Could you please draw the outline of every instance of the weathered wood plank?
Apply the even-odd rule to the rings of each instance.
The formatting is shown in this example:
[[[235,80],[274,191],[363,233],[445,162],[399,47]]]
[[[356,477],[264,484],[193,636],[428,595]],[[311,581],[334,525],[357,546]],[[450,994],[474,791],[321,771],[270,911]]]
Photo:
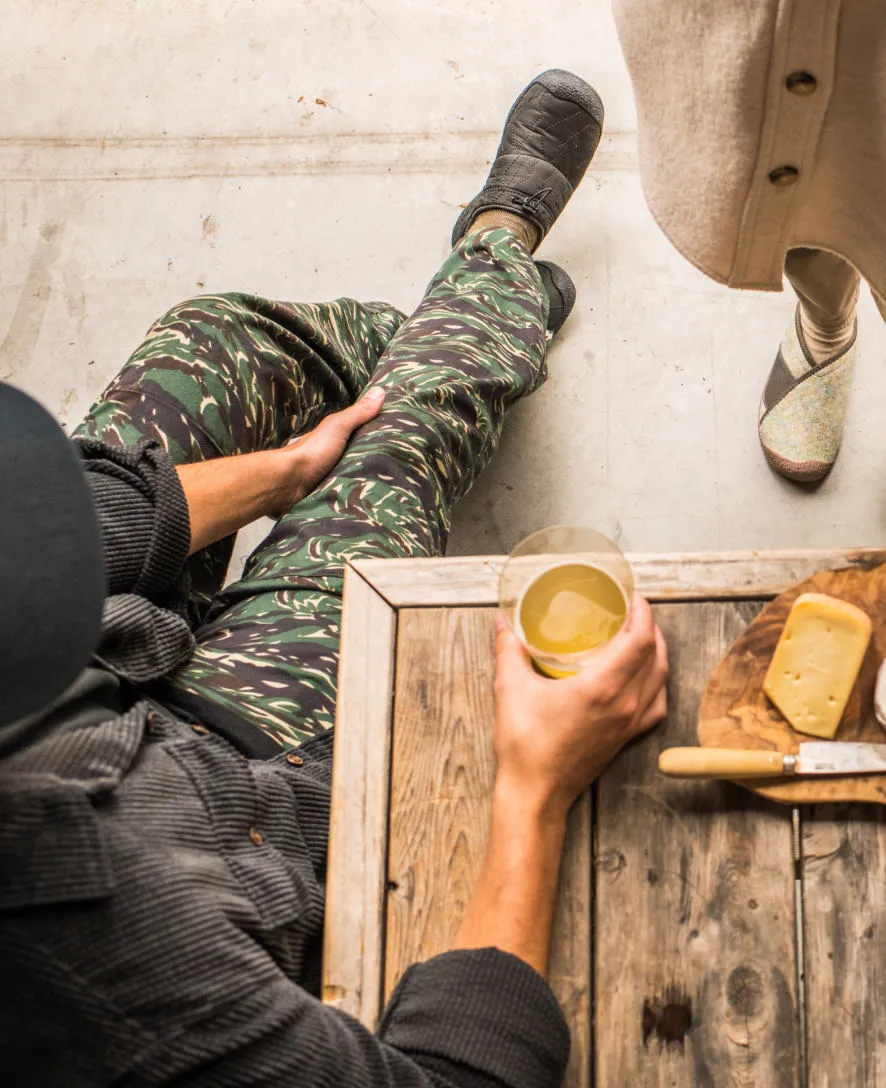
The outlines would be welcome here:
[[[560,1003],[570,1027],[572,1043],[565,1088],[589,1088],[592,1068],[592,1033],[591,1020],[593,912],[592,846],[593,836],[591,795],[588,791],[575,805],[570,815],[558,889],[558,900],[554,919],[549,982]]]
[[[795,972],[795,920],[791,814],[726,782],[683,783],[658,775],[657,754],[668,745],[694,744],[698,702],[711,669],[758,609],[751,604],[662,605],[655,610],[672,652],[672,702],[667,723],[622,754],[598,784],[595,863],[596,875],[595,1023],[596,1083],[602,1088],[614,1085],[792,1088],[800,1083],[800,1059]]]
[[[448,949],[462,918],[481,867],[489,830],[489,803],[495,774],[490,733],[494,714],[493,687],[494,665],[492,609],[425,609],[400,611],[399,620],[391,784],[391,812],[385,987],[389,994],[408,965]],[[590,805],[587,797],[573,811],[562,873],[551,968],[551,984],[566,1010],[573,1032],[573,1052],[567,1084],[572,1088],[586,1088],[589,1072],[590,926],[591,922]]]
[[[374,1028],[380,1012],[383,964],[385,867],[387,847],[391,720],[396,624],[396,613],[359,574],[349,569],[345,575],[344,606],[335,738],[322,993],[323,1000],[359,1018],[367,1027]]]
[[[886,814],[882,809],[857,805],[827,805],[804,811],[802,839],[807,1025],[807,1048],[811,1088],[873,1088],[886,1084],[886,1031],[882,1015],[886,1002]]]
[[[794,583],[825,569],[868,568],[886,560],[886,549],[852,549],[692,554],[628,555],[639,591],[654,600],[754,599],[773,597]],[[483,606],[498,603],[498,580],[506,556],[478,556],[437,559],[362,559],[353,564],[394,607]]]

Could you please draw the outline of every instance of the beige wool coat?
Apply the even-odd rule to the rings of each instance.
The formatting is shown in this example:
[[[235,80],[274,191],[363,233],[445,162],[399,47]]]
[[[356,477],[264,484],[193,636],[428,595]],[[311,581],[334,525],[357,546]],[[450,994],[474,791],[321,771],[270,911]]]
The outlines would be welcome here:
[[[617,27],[634,86],[638,114],[641,175],[648,204],[657,221],[678,250],[709,277],[734,287],[779,290],[787,251],[794,246],[832,250],[851,262],[879,295],[886,295],[886,0],[612,0]]]

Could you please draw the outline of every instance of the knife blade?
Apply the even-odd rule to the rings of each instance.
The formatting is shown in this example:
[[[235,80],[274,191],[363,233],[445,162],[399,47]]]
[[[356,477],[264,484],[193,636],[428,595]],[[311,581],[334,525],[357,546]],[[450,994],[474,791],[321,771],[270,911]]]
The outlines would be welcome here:
[[[770,751],[692,747],[666,749],[659,756],[659,770],[670,777],[691,778],[767,778],[803,776],[835,776],[886,773],[886,745],[857,742],[825,742],[802,742],[796,755]]]

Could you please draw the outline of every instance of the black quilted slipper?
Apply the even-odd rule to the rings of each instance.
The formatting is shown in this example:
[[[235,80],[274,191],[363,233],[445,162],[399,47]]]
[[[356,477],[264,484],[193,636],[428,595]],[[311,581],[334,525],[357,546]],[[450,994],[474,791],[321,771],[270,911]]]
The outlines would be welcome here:
[[[453,245],[463,236],[476,216],[484,211],[501,210],[524,217],[538,229],[540,243],[562,211],[589,166],[600,140],[603,120],[603,105],[596,91],[576,75],[554,68],[536,77],[517,99],[506,120],[501,141],[484,188],[465,208],[456,222],[452,239]]]
[[[556,334],[565,322],[574,307],[576,296],[575,286],[568,273],[558,265],[545,261],[535,261],[541,280],[550,303],[547,324],[547,328],[552,334]]]

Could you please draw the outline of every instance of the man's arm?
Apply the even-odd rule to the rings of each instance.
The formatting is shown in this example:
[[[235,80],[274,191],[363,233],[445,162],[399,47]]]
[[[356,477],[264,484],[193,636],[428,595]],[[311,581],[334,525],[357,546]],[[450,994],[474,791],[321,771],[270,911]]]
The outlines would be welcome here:
[[[498,766],[493,799],[490,837],[482,872],[455,942],[455,948],[495,947],[520,958],[546,977],[558,875],[568,812],[575,799],[587,788],[624,744],[659,721],[666,712],[667,649],[647,602],[635,596],[627,627],[578,674],[567,679],[553,680],[537,675],[522,645],[500,617],[498,624],[497,717],[494,740]]]
[[[281,516],[327,475],[343,453],[352,432],[378,414],[385,398],[382,389],[375,387],[349,408],[327,417],[312,431],[283,448],[176,467],[158,442],[121,447],[86,438],[76,438],[99,521],[109,596],[133,593],[180,612],[188,599],[185,561],[189,555],[235,531],[260,516]]]
[[[547,977],[551,929],[566,825],[566,813],[559,808],[541,806],[524,800],[511,784],[498,782],[493,795],[490,836],[483,866],[463,923],[454,943],[455,949],[494,947],[520,957],[543,977]]]
[[[178,476],[188,504],[191,530],[190,555],[259,518],[282,516],[324,479],[341,457],[353,431],[379,414],[385,394],[380,387],[374,387],[349,408],[328,416],[312,431],[285,447],[177,466]]]

